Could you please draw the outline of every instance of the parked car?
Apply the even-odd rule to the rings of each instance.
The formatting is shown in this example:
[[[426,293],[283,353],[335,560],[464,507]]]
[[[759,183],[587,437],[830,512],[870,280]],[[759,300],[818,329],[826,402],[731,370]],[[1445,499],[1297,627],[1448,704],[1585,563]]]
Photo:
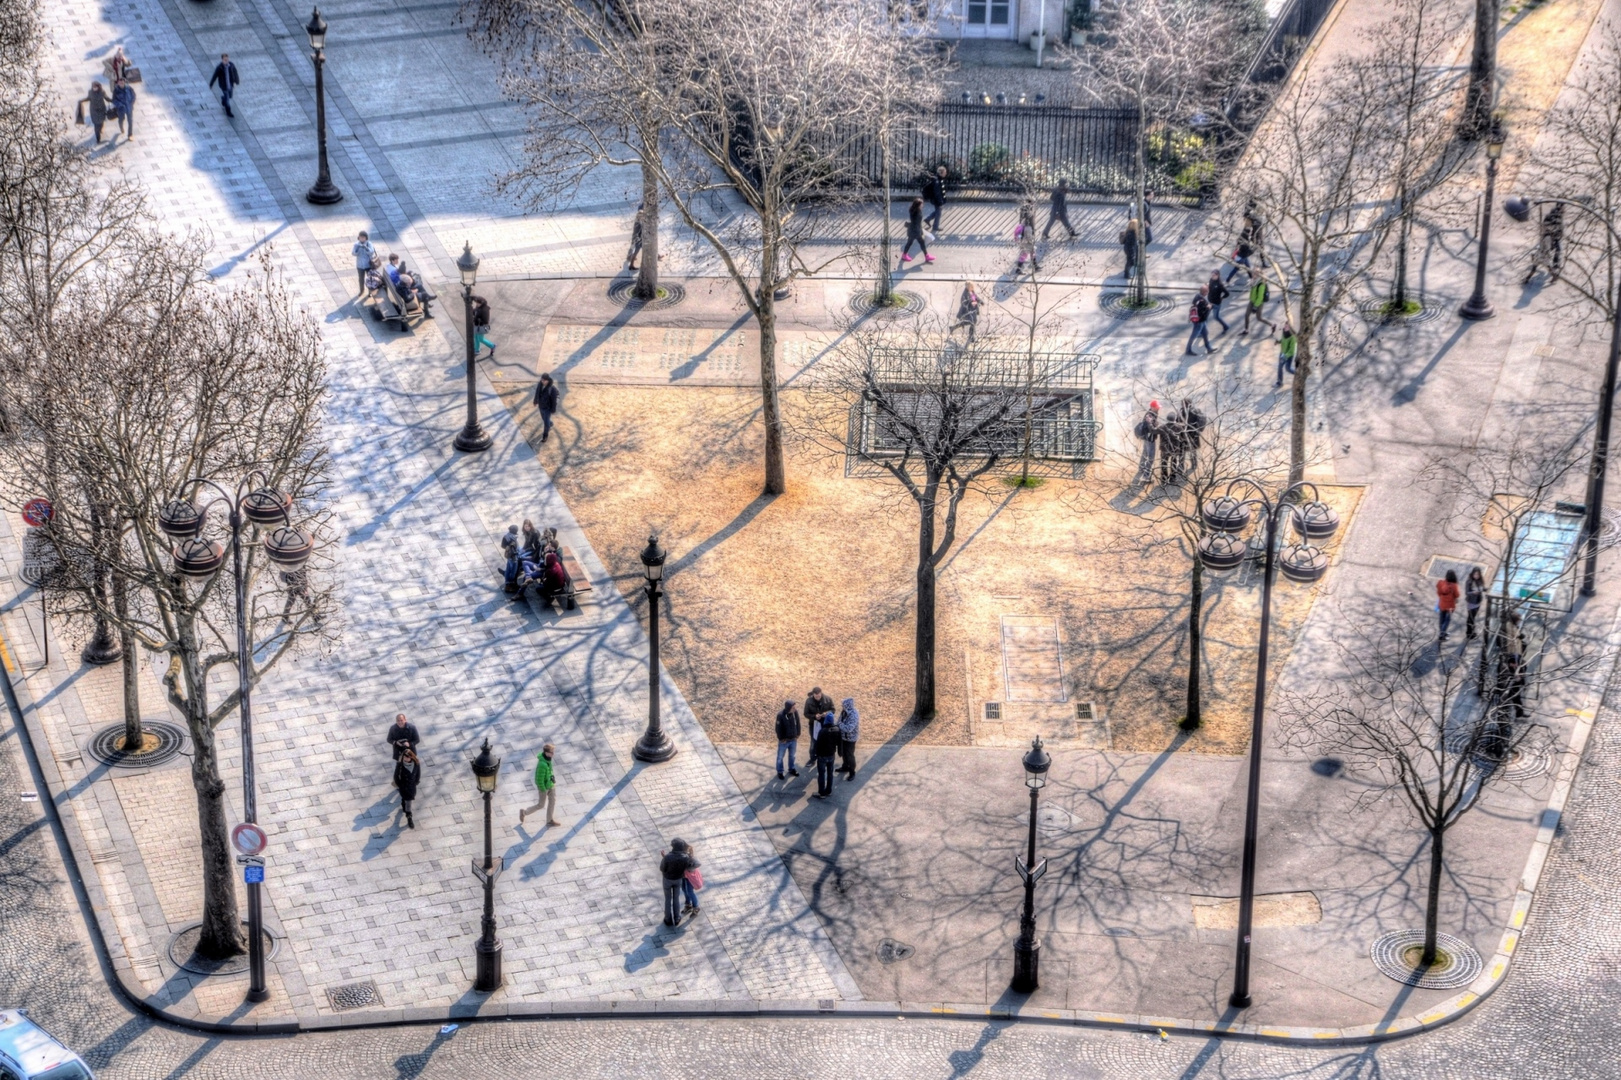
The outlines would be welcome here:
[[[25,1009],[0,1010],[0,1080],[94,1080],[92,1072],[79,1056],[59,1042],[28,1017]]]

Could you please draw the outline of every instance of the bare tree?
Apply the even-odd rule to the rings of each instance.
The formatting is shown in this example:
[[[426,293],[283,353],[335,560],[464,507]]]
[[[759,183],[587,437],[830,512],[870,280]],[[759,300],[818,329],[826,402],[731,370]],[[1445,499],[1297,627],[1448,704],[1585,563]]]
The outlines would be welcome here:
[[[1394,612],[1381,612],[1364,621],[1371,625],[1396,625],[1373,639],[1341,648],[1349,678],[1322,692],[1290,696],[1283,705],[1285,744],[1310,752],[1341,756],[1352,774],[1367,785],[1360,799],[1364,808],[1373,809],[1388,791],[1399,791],[1430,840],[1424,947],[1416,965],[1424,969],[1437,962],[1440,891],[1444,873],[1446,834],[1480,802],[1490,787],[1511,783],[1498,766],[1529,740],[1546,740],[1547,730],[1521,719],[1512,707],[1483,705],[1479,696],[1468,692],[1474,678],[1462,652],[1442,654],[1429,628],[1403,623]],[[1569,676],[1587,667],[1585,656],[1545,666],[1541,678]]]
[[[622,0],[462,0],[462,18],[471,24],[473,35],[502,61],[504,93],[527,107],[531,120],[523,165],[498,180],[498,188],[520,193],[530,206],[545,205],[573,195],[586,175],[602,165],[638,168],[641,176],[642,200],[637,223],[642,235],[642,261],[632,295],[644,301],[658,297],[659,223],[660,196],[656,160],[660,154],[663,115],[656,94],[623,81],[624,69],[660,69],[659,36],[644,20],[657,14],[656,4]]]
[[[250,656],[237,656],[231,577],[218,573],[198,584],[172,566],[170,538],[158,527],[159,510],[172,499],[195,497],[194,481],[202,476],[235,482],[256,470],[295,500],[301,528],[321,546],[326,532],[321,504],[327,460],[320,433],[324,371],[319,331],[268,267],[229,292],[208,284],[199,264],[202,246],[155,242],[146,246],[141,267],[108,263],[81,277],[65,296],[74,312],[113,313],[96,324],[62,319],[62,346],[34,360],[17,437],[7,441],[8,502],[25,490],[61,500],[49,535],[65,568],[100,564],[123,589],[122,603],[83,586],[68,593],[69,613],[109,620],[147,649],[167,654],[166,698],[186,719],[193,746],[192,773],[201,831],[204,905],[199,952],[220,958],[242,950],[215,730],[240,704],[235,687],[214,702],[210,684],[222,668],[245,664],[251,686],[301,641],[330,631],[330,593],[315,570],[287,583],[266,572],[260,535],[253,533],[245,560]],[[154,280],[135,293],[126,292],[127,276],[140,272]],[[109,542],[108,514],[115,514],[116,536]]]
[[[815,370],[804,434],[824,451],[848,457],[871,472],[894,481],[915,505],[918,516],[916,595],[914,718],[931,721],[936,713],[936,587],[938,570],[956,543],[961,502],[1021,447],[1026,391],[1016,353],[1006,353],[1008,343],[981,336],[969,344],[953,339],[940,327],[917,319],[892,334],[866,327],[850,329]]]
[[[1499,29],[1501,0],[1474,0],[1473,40],[1465,108],[1458,128],[1460,137],[1467,139],[1477,139],[1488,129],[1495,103],[1496,77],[1496,46]]]

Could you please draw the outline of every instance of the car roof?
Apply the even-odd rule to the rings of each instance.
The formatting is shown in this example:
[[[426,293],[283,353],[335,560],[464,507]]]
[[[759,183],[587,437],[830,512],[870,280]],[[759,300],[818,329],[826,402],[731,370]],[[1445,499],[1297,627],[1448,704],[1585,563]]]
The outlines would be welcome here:
[[[43,1071],[66,1062],[80,1062],[79,1057],[51,1036],[19,1010],[0,1010],[0,1046],[30,1074]]]

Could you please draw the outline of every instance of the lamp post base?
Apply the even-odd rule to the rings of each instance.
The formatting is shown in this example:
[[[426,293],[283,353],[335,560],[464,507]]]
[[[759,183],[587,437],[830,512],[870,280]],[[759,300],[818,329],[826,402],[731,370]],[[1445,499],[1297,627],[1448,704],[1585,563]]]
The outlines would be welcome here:
[[[1033,993],[1039,986],[1039,964],[1040,942],[1033,939],[1027,942],[1021,937],[1015,944],[1015,954],[1014,973],[1010,984],[1012,991],[1020,993]]]
[[[1245,1009],[1251,1006],[1252,1000],[1249,994],[1240,995],[1235,991],[1229,998],[1229,1005],[1237,1009]]]
[[[1495,311],[1492,305],[1482,296],[1472,296],[1459,310],[1459,315],[1466,320],[1479,321],[1494,317]]]
[[[344,198],[343,194],[330,179],[321,179],[306,193],[306,200],[310,203],[318,205],[331,205],[339,202]]]
[[[81,658],[84,663],[94,666],[105,666],[122,660],[122,650],[116,638],[109,634],[103,635],[99,633],[86,644],[81,653]]]
[[[493,443],[493,438],[480,426],[475,424],[464,427],[454,441],[455,449],[465,452],[479,452],[489,449]]]
[[[476,943],[476,977],[474,991],[491,994],[502,986],[502,958],[503,946],[499,940],[486,941],[482,939]]]
[[[635,759],[643,762],[656,763],[668,760],[676,753],[676,747],[672,740],[661,731],[655,733],[645,733],[633,748],[632,753]]]

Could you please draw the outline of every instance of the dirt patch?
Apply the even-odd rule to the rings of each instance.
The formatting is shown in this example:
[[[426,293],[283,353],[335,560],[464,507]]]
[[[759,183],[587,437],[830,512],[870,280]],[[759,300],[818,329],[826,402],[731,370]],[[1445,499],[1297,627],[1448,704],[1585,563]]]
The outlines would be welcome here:
[[[775,709],[819,684],[835,698],[854,697],[862,709],[865,742],[886,740],[908,720],[913,702],[913,606],[917,522],[915,506],[892,481],[846,478],[842,461],[790,444],[788,494],[761,497],[763,437],[754,390],[718,387],[680,388],[575,384],[568,389],[553,437],[545,445],[520,387],[504,395],[594,546],[632,605],[641,605],[639,552],[654,529],[669,552],[663,660],[713,739],[719,742],[768,742]],[[995,743],[984,703],[999,703],[1003,723],[1059,735],[1066,719],[1082,745],[1158,751],[1173,742],[1185,706],[1189,562],[1174,545],[1145,552],[1128,539],[1141,526],[1122,513],[1081,511],[1080,487],[1118,488],[1124,480],[1096,475],[1017,490],[997,484],[964,502],[958,532],[961,543],[942,573],[939,595],[938,717],[913,737],[925,744]],[[1233,754],[1247,745],[1259,593],[1253,572],[1206,576],[1206,723],[1184,748]],[[1274,595],[1273,663],[1282,666],[1319,588],[1280,580]],[[1323,492],[1348,524],[1360,492],[1338,487]],[[783,405],[790,422],[805,403],[801,394],[786,392]]]

